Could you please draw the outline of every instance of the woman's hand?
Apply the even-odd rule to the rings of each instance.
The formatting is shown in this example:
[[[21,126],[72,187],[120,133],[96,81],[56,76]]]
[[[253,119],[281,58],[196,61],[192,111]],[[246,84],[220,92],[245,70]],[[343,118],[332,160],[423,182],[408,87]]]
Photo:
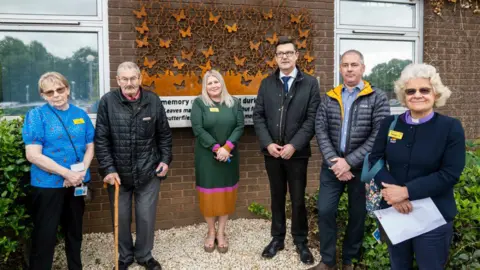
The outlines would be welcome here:
[[[407,214],[413,211],[413,207],[410,201],[408,200],[404,200],[404,201],[397,203],[396,203],[391,206],[393,207],[399,212],[403,214]]]
[[[73,186],[77,186],[81,184],[85,178],[86,171],[78,172],[76,172],[69,170],[63,175],[64,179],[64,186],[67,187]]]
[[[384,199],[389,205],[392,205],[396,203],[399,203],[409,198],[408,189],[405,187],[400,186],[391,184],[387,184],[382,182],[383,187],[384,187],[381,192]]]
[[[225,149],[222,147],[221,147],[217,150],[216,154],[217,152],[216,158],[218,161],[225,162],[231,157],[230,153]]]

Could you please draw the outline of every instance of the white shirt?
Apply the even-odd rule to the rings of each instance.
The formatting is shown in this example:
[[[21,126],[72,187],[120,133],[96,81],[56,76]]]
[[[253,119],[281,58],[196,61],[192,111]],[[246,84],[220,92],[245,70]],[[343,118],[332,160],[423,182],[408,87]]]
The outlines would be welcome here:
[[[283,82],[282,77],[286,76],[290,76],[290,79],[288,81],[288,89],[290,90],[291,87],[295,78],[296,78],[298,71],[296,67],[295,67],[293,71],[288,75],[285,75],[281,70],[279,73],[279,77],[281,80],[283,84]]]

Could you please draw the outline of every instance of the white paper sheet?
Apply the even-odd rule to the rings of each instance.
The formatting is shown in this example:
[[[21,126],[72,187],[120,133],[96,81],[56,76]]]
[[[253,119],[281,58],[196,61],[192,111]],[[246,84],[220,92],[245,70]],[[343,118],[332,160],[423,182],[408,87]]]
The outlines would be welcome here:
[[[447,223],[430,197],[424,199],[411,201],[414,210],[408,214],[402,214],[392,207],[375,211],[374,212],[390,240],[394,245],[417,236],[435,229]]]

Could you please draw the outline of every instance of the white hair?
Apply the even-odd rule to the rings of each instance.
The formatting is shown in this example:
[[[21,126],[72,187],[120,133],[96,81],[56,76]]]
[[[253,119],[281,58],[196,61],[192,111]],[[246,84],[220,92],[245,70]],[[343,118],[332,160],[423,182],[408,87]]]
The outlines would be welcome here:
[[[117,69],[117,76],[119,76],[119,75],[122,70],[135,70],[139,76],[141,72],[138,66],[138,65],[132,62],[128,61],[127,61],[120,64]]]
[[[212,76],[216,78],[220,82],[221,86],[221,97],[220,104],[224,104],[229,108],[233,107],[234,105],[234,100],[232,96],[228,93],[224,80],[222,76],[218,71],[214,70],[211,70],[206,72],[203,78],[202,83],[202,91],[201,98],[203,102],[206,106],[214,106],[214,103],[208,94],[207,89],[207,84],[208,78]]]
[[[394,89],[396,94],[397,98],[401,104],[405,106],[406,102],[406,95],[405,91],[407,82],[412,79],[421,78],[429,79],[437,98],[434,105],[437,107],[445,106],[446,102],[451,95],[451,90],[442,83],[440,76],[437,72],[436,68],[431,65],[422,63],[423,64],[410,64],[406,66],[403,70],[399,79],[395,83]]]

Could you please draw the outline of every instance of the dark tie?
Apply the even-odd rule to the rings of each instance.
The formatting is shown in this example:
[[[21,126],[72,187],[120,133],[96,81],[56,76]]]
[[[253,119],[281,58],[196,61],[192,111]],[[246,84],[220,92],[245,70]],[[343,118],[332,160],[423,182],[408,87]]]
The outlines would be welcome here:
[[[288,86],[288,82],[291,77],[292,76],[284,76],[281,78],[283,82],[283,86],[285,94],[289,93],[288,92],[289,87]]]

